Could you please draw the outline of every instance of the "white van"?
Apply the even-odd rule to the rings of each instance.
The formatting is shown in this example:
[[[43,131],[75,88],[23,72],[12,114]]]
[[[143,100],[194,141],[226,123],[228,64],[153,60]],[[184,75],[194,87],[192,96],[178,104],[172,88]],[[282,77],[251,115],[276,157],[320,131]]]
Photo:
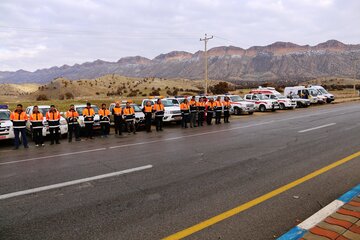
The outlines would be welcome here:
[[[319,95],[327,97],[326,98],[326,102],[329,103],[333,102],[335,99],[334,95],[329,93],[325,88],[319,85],[310,85],[309,87],[313,88],[318,90],[319,94]]]
[[[293,87],[285,87],[284,91],[284,95],[288,96],[294,94],[295,94],[301,97],[301,98],[304,96],[308,96],[308,98],[312,104],[320,103],[324,103],[326,100],[326,98],[322,96],[319,96],[318,91],[317,89],[309,87],[301,86],[295,86]]]

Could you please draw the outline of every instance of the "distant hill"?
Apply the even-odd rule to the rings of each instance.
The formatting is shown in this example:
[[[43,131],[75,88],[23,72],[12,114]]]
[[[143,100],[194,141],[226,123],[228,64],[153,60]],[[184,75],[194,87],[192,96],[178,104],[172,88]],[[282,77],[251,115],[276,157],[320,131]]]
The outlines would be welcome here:
[[[360,67],[360,45],[348,45],[335,40],[330,40],[315,46],[305,45],[301,46],[290,42],[276,42],[267,46],[255,46],[247,49],[231,46],[216,47],[209,50],[209,78],[236,82],[241,81],[254,81],[287,82],[296,83],[306,81],[314,78],[330,76],[352,77],[355,72],[353,60],[358,59],[357,72]],[[203,63],[203,52],[199,51],[193,54],[188,52],[174,51],[169,53],[160,55],[151,60],[140,56],[122,58],[116,62],[108,62],[99,60],[71,66],[67,65],[38,70],[31,72],[21,70],[14,72],[0,72],[0,83],[46,83],[56,78],[65,78],[73,80],[86,78],[91,79],[108,74],[117,74],[130,77],[184,78],[189,79],[203,79],[204,70]]]

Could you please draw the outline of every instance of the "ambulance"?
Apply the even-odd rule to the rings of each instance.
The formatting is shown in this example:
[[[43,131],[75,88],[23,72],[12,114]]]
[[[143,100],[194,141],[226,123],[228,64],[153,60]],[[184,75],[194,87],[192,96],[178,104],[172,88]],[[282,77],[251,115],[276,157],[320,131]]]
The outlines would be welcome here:
[[[286,97],[279,92],[274,89],[276,88],[270,87],[261,87],[261,85],[258,89],[254,89],[249,92],[251,93],[258,94],[262,94],[266,96],[270,99],[272,99],[277,100],[279,104],[279,108],[282,110],[288,109],[292,109],[296,108],[297,104],[296,101],[293,100]]]
[[[215,97],[221,97],[221,99],[223,102],[225,97],[229,97],[231,105],[230,113],[233,114],[238,115],[246,113],[250,115],[254,113],[256,110],[255,105],[254,103],[249,101],[245,101],[243,98],[238,95],[219,95]]]
[[[247,101],[253,102],[255,105],[255,107],[258,111],[263,112],[271,110],[271,111],[275,111],[280,108],[278,100],[272,99],[271,99],[263,94],[257,93],[249,93],[244,96],[244,99]]]

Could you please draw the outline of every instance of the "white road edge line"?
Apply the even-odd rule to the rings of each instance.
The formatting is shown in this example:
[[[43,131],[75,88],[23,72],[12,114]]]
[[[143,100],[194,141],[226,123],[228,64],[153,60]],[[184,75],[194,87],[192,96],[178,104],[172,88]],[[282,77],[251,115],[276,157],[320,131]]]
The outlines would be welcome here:
[[[345,204],[345,203],[339,200],[335,200],[317,212],[301,223],[297,226],[303,229],[308,230],[323,220],[328,216],[334,212],[338,209]]]
[[[68,186],[79,184],[86,182],[117,176],[125,174],[139,171],[151,168],[154,166],[150,165],[146,165],[144,166],[138,167],[120,171],[95,176],[81,179],[74,180],[56,184],[45,186],[14,192],[1,195],[0,196],[0,200],[8,199],[11,198],[24,195],[40,192],[49,190],[53,189],[62,188]]]
[[[308,132],[310,131],[319,129],[335,125],[337,123],[329,123],[331,124],[327,124],[316,127],[303,130],[297,132],[299,133],[303,133]]]

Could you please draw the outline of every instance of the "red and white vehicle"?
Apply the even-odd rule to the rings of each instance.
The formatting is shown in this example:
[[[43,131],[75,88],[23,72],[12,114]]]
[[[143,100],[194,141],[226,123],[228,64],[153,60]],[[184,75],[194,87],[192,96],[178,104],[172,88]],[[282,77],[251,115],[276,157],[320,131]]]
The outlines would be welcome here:
[[[223,101],[225,97],[229,97],[231,105],[230,113],[232,114],[239,115],[244,113],[248,113],[249,115],[253,114],[256,110],[256,108],[254,103],[250,101],[246,101],[241,97],[238,95],[217,95],[222,98],[220,99]]]
[[[247,101],[253,102],[254,103],[257,110],[261,112],[264,112],[269,110],[273,111],[277,111],[275,110],[279,109],[279,104],[277,100],[271,99],[263,94],[261,94],[249,93],[244,96],[244,99]]]
[[[286,97],[279,92],[274,89],[276,88],[268,87],[264,87],[266,88],[260,87],[257,89],[252,89],[250,93],[258,94],[262,94],[266,96],[270,99],[277,100],[279,104],[279,108],[282,110],[288,109],[292,109],[296,108],[297,104],[296,101],[293,100]]]

